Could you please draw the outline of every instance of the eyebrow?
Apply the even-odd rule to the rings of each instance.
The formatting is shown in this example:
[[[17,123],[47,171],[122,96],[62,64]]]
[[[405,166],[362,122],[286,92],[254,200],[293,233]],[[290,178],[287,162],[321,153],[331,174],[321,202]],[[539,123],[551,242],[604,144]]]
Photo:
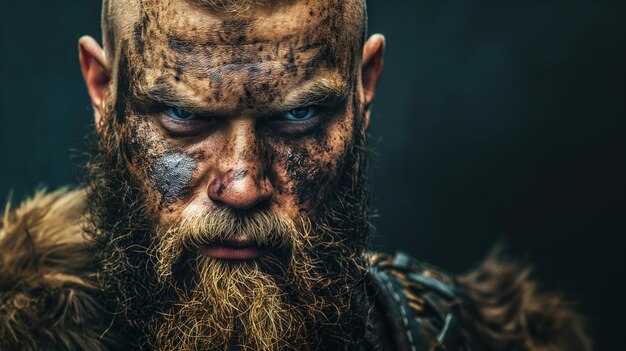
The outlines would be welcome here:
[[[152,101],[171,106],[179,107],[183,107],[188,105],[190,106],[194,105],[189,101],[185,101],[185,99],[180,96],[170,84],[164,83],[158,83],[147,88],[140,88],[138,94],[137,94],[139,98]]]
[[[344,82],[340,82],[325,78],[314,78],[296,87],[291,91],[282,99],[270,104],[270,109],[276,111],[286,111],[309,105],[336,104],[345,101],[349,93],[347,86]],[[146,100],[163,105],[179,108],[194,113],[201,113],[205,114],[212,109],[197,106],[197,103],[180,95],[170,84],[162,82],[146,88],[140,88],[137,97],[141,100]],[[218,115],[223,111],[215,110],[208,114]]]
[[[302,84],[286,95],[278,104],[278,109],[283,110],[289,110],[309,105],[332,103],[337,103],[345,100],[349,93],[349,91],[346,83],[324,78],[316,78]]]

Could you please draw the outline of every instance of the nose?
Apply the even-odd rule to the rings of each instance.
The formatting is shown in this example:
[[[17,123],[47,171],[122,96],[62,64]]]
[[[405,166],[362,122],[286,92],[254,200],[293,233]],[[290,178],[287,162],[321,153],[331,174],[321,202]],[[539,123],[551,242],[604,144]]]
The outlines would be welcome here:
[[[208,190],[209,197],[213,202],[222,204],[237,209],[241,209],[245,210],[253,208],[269,200],[271,196],[271,189],[268,185],[268,181],[264,179],[259,180],[251,170],[241,168],[241,169],[228,171],[223,174],[216,177],[210,182]]]
[[[252,119],[233,122],[229,140],[224,157],[220,157],[208,185],[208,196],[215,203],[236,209],[247,210],[268,202],[273,192],[273,187],[266,174],[267,160],[263,157]]]

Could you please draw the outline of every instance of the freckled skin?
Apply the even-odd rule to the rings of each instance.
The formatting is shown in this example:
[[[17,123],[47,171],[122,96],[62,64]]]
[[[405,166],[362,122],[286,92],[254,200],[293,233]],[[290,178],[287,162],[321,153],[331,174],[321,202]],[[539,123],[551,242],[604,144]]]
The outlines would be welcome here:
[[[167,226],[185,213],[209,210],[224,205],[247,210],[261,206],[294,219],[304,215],[311,215],[333,190],[334,182],[344,170],[349,151],[354,143],[355,128],[362,128],[363,103],[357,100],[355,75],[361,39],[346,30],[340,0],[316,1],[284,1],[270,11],[260,8],[237,15],[212,12],[183,0],[162,0],[155,7],[155,0],[144,0],[141,5],[142,13],[128,38],[124,38],[117,54],[117,77],[114,107],[121,136],[126,141],[130,173],[142,182],[143,189],[160,224]],[[315,80],[324,80],[346,88],[347,94],[328,111],[316,127],[302,132],[287,132],[269,120],[280,113],[293,92]],[[174,131],[163,112],[164,107],[174,102],[207,118],[183,135]],[[154,92],[147,98],[144,92]]]

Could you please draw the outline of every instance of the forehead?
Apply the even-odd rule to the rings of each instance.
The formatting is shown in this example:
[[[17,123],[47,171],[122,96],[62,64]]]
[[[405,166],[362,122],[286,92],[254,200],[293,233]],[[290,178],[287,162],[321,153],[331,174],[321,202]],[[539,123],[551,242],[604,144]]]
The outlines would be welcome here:
[[[234,104],[255,105],[266,105],[284,99],[288,92],[321,79],[339,86],[349,84],[355,59],[359,34],[355,34],[356,28],[347,28],[342,9],[342,1],[279,1],[275,5],[255,8],[243,13],[219,13],[184,0],[147,1],[140,2],[131,29],[128,53],[138,73],[137,83],[143,90],[158,89],[176,93],[180,97],[197,104],[223,105],[232,108]]]

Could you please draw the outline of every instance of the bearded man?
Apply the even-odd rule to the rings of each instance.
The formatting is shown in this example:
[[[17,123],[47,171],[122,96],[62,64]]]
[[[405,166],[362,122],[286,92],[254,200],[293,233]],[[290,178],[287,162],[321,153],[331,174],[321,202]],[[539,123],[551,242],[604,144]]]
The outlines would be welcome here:
[[[95,114],[97,148],[87,164],[87,180],[82,190],[39,193],[15,210],[6,210],[0,234],[0,345],[3,350],[113,350],[140,349],[175,350],[585,350],[591,348],[579,317],[555,295],[536,292],[524,269],[491,258],[471,274],[455,278],[400,253],[394,256],[367,252],[370,231],[366,181],[366,131],[377,82],[381,74],[384,40],[382,35],[366,36],[366,13],[364,0],[283,1],[185,0],[103,0],[103,49],[90,36],[79,39],[80,62]]]

